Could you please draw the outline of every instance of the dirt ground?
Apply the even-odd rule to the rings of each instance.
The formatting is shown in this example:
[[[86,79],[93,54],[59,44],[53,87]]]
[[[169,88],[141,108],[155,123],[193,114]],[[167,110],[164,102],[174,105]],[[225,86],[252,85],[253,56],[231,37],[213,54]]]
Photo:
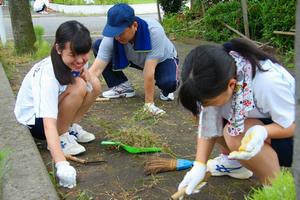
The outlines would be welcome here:
[[[88,151],[77,157],[91,160],[96,159],[104,159],[108,162],[97,165],[84,165],[72,162],[70,163],[77,169],[77,186],[72,189],[67,189],[60,187],[56,187],[62,199],[70,200],[77,199],[116,200],[155,200],[168,199],[176,190],[178,185],[187,171],[178,171],[163,173],[154,176],[146,176],[143,171],[143,164],[146,159],[154,154],[142,154],[138,155],[130,154],[122,150],[113,150],[99,144],[104,138],[107,132],[118,129],[126,125],[126,120],[132,118],[135,113],[143,106],[144,99],[142,72],[134,69],[127,69],[126,73],[129,79],[133,84],[137,94],[135,97],[126,99],[118,99],[102,102],[96,102],[84,118],[80,124],[87,130],[96,135],[96,140],[88,144],[83,144]],[[192,119],[191,114],[184,110],[176,101],[170,102],[163,102],[158,99],[159,91],[156,87],[156,104],[167,112],[167,114],[154,122],[151,119],[135,122],[146,126],[150,126],[153,132],[161,136],[164,142],[169,145],[178,158],[193,159],[194,157],[196,141],[196,132],[197,128]],[[200,193],[191,196],[185,199],[227,200],[237,200],[244,199],[244,195],[248,193],[251,187],[258,185],[256,177],[248,180],[239,180],[227,177],[209,177],[208,184]],[[175,42],[180,59],[181,65],[185,55],[194,47],[201,42],[198,41],[189,41],[189,43],[183,42]],[[29,64],[18,67],[19,72],[12,81],[13,90],[17,90],[25,73],[33,64]],[[53,169],[50,155],[45,144],[38,142],[38,146],[43,159],[49,171]],[[213,157],[218,155],[216,148]],[[104,90],[107,89],[104,83]]]

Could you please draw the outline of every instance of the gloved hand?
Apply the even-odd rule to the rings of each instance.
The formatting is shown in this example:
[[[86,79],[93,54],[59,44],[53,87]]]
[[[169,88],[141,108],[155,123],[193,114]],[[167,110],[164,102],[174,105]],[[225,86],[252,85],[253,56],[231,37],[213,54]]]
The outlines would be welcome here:
[[[196,193],[199,191],[194,191],[195,187],[202,181],[205,176],[206,172],[206,164],[196,161],[194,161],[192,169],[188,172],[187,173],[181,183],[179,184],[178,189],[179,190],[185,187],[186,187],[185,193],[188,195],[193,194],[191,193]]]
[[[150,112],[151,114],[156,115],[161,115],[166,113],[165,111],[157,107],[156,107],[154,103],[145,103],[144,106],[144,111]]]
[[[255,156],[258,152],[259,153],[264,144],[264,142],[268,135],[268,133],[265,127],[260,125],[256,125],[248,129],[248,130],[243,138],[241,142],[241,146],[240,146],[238,151],[234,151],[230,153],[228,157],[229,159],[233,159],[248,160]]]
[[[55,166],[57,170],[56,174],[59,180],[59,185],[65,187],[70,188],[74,188],[72,187],[76,186],[76,169],[75,171],[74,167],[70,166],[69,162],[65,161],[60,161],[56,163]]]

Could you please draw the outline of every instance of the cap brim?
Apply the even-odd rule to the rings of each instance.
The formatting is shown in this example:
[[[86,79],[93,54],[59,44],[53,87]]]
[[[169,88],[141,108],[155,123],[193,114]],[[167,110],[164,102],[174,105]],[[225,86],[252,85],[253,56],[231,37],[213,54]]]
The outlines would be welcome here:
[[[104,35],[102,36],[109,37],[114,37],[119,35],[124,31],[127,26],[125,27],[114,27],[107,24],[106,24],[104,28],[102,34]]]

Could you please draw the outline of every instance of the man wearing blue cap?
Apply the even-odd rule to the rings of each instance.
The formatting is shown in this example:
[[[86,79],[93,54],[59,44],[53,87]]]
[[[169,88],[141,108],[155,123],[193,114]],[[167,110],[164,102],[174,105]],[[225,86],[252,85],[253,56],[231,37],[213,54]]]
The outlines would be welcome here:
[[[107,14],[107,23],[103,31],[104,38],[96,41],[93,45],[94,54],[96,58],[90,69],[91,73],[98,75],[102,74],[107,84],[110,89],[102,94],[105,97],[111,98],[128,97],[133,97],[135,94],[134,90],[122,70],[129,66],[138,69],[143,70],[145,98],[144,110],[156,115],[162,114],[166,112],[154,105],[154,89],[156,84],[161,91],[160,96],[161,100],[169,101],[174,99],[174,92],[177,88],[179,84],[178,75],[178,64],[177,53],[175,47],[167,37],[162,26],[155,19],[142,19],[135,16],[133,8],[126,4],[117,4],[110,8]]]

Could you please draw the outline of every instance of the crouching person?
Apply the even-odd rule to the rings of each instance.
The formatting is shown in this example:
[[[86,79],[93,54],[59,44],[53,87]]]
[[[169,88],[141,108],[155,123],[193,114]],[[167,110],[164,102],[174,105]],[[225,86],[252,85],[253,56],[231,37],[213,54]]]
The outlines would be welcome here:
[[[89,52],[91,48],[91,38],[88,29],[80,23],[76,21],[67,21],[60,25],[56,32],[55,42],[51,51],[51,55],[34,65],[24,78],[16,100],[15,113],[17,120],[28,127],[33,137],[39,139],[45,139],[56,166],[60,186],[71,188],[76,186],[76,170],[66,160],[65,155],[76,155],[85,152],[85,148],[77,142],[89,142],[95,139],[94,135],[84,130],[77,124],[93,103],[95,99],[100,93],[100,83],[97,77],[89,75],[88,71],[85,67],[89,57]]]

